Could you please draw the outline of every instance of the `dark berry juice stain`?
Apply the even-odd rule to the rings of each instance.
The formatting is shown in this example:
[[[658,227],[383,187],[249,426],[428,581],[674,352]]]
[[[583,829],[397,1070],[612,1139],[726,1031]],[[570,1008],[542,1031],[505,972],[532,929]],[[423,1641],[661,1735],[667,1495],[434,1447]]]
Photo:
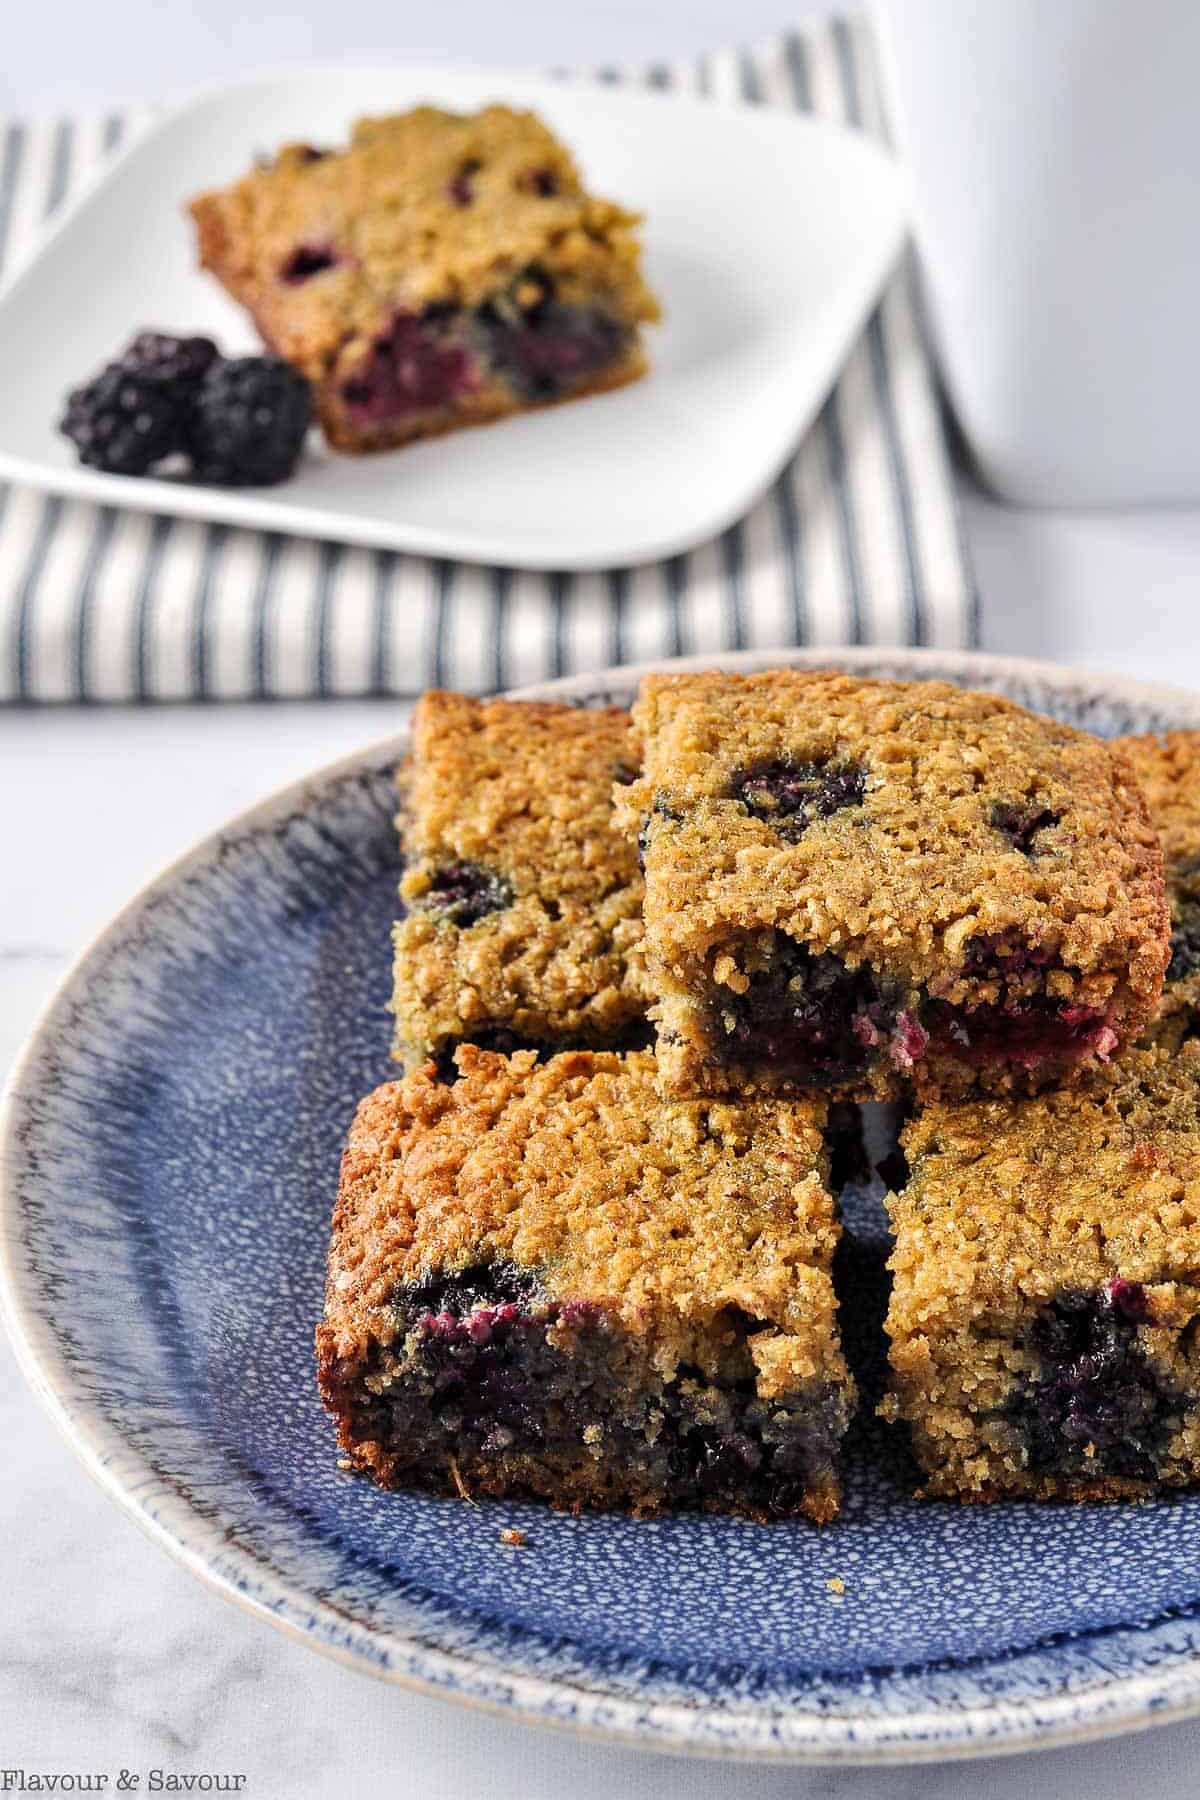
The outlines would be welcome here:
[[[925,1032],[895,1005],[867,964],[852,969],[831,952],[814,953],[784,933],[775,933],[768,964],[750,976],[748,989],[741,994],[722,988],[711,995],[712,1039],[717,1054],[727,1063],[749,1063],[775,1070],[811,1087],[830,1086],[859,1076],[881,1052],[906,1067],[925,1050]]]
[[[482,1462],[503,1468],[505,1457],[529,1458],[576,1465],[583,1431],[602,1421],[606,1454],[615,1458],[614,1479],[620,1485],[632,1472],[644,1492],[681,1506],[742,1501],[773,1517],[798,1511],[812,1477],[829,1472],[845,1422],[840,1396],[833,1392],[759,1400],[746,1341],[767,1323],[730,1308],[730,1372],[718,1379],[686,1364],[665,1381],[647,1366],[642,1387],[631,1387],[630,1346],[607,1308],[587,1299],[551,1297],[535,1272],[501,1261],[476,1265],[403,1289],[395,1298],[396,1346],[401,1346],[407,1374],[379,1397],[353,1386],[354,1435],[402,1445],[409,1468],[433,1481],[450,1453],[468,1474]]]
[[[730,793],[754,815],[767,821],[788,841],[796,841],[815,820],[827,818],[841,810],[862,805],[867,771],[860,765],[846,762],[812,763],[782,758],[741,771],[734,778]]]
[[[434,306],[422,314],[400,311],[394,315],[389,327],[375,339],[366,357],[342,388],[342,398],[354,423],[360,428],[384,425],[414,413],[446,406],[478,384],[476,361],[455,327],[460,323],[455,310]]]
[[[337,265],[339,258],[333,247],[327,244],[303,244],[296,247],[285,260],[279,271],[280,278],[286,285],[299,285]]]
[[[1035,1374],[1021,1378],[1005,1412],[1025,1440],[1030,1470],[1038,1474],[1083,1480],[1110,1477],[1152,1480],[1181,1415],[1182,1399],[1149,1360],[1138,1339],[1138,1327],[1151,1317],[1142,1284],[1119,1280],[1098,1291],[1064,1291],[1042,1308],[1026,1334],[1025,1345],[1037,1361]]]
[[[1170,942],[1170,958],[1166,978],[1170,982],[1182,981],[1200,971],[1200,900],[1183,898],[1176,901],[1172,913],[1172,926]]]
[[[660,792],[654,796],[650,815],[643,820],[637,839],[638,867],[644,871],[648,849],[656,820],[661,820],[671,823],[681,823],[682,815],[672,807],[664,794]]]
[[[1013,849],[1029,858],[1037,855],[1040,847],[1036,843],[1038,834],[1060,822],[1061,815],[1048,808],[1040,808],[1029,802],[998,802],[993,805],[989,817],[989,823],[1008,840]]]
[[[671,1501],[682,1506],[747,1503],[765,1518],[787,1518],[799,1512],[812,1479],[832,1471],[845,1421],[842,1400],[833,1390],[805,1398],[803,1404],[790,1407],[785,1397],[768,1406],[756,1399],[753,1379],[722,1386],[706,1381],[701,1372],[684,1366],[666,1390],[663,1422],[654,1451],[665,1454],[664,1488]]]
[[[1118,1042],[1102,1011],[1079,1005],[1064,1004],[1042,993],[1007,1004],[985,1003],[972,1008],[954,1006],[942,1001],[927,1002],[921,1014],[934,1050],[973,1067],[1003,1066],[1040,1076],[1070,1066],[1092,1055],[1106,1061]]]
[[[553,399],[618,360],[630,341],[627,328],[599,309],[558,300],[547,277],[531,270],[524,279],[537,285],[541,293],[534,303],[521,309],[511,304],[486,303],[475,315],[474,330],[483,355],[492,368],[505,379],[519,396],[528,401]]]
[[[1030,942],[1014,932],[997,932],[978,935],[968,940],[964,950],[963,968],[965,973],[989,981],[1005,982],[1022,978],[1032,972],[1046,972],[1056,961],[1055,953]]]
[[[447,922],[459,928],[469,928],[488,915],[508,907],[513,899],[511,884],[499,873],[469,862],[455,862],[438,867],[419,903],[423,909],[436,913]]]
[[[1063,967],[1056,953],[1022,938],[1018,933],[984,934],[967,942],[962,973],[983,983],[999,985],[1000,996],[972,1005],[953,1005],[941,1000],[926,1000],[921,1015],[934,1049],[973,1066],[1003,1065],[1035,1073],[1065,1067],[1093,1054],[1105,1060],[1118,1045],[1104,1010],[1059,1000],[1044,991],[1046,974]],[[1027,992],[1030,976],[1037,981],[1037,991]]]

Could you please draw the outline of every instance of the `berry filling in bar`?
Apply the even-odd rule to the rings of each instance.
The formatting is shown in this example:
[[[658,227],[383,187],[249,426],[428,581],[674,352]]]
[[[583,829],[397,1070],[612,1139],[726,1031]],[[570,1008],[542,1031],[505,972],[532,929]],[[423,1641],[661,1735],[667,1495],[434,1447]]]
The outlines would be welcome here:
[[[436,691],[423,696],[414,715],[412,756],[401,775],[406,870],[400,890],[408,912],[395,931],[394,998],[397,1056],[412,1068],[433,1056],[450,1065],[453,1048],[464,1040],[502,1052],[589,1046],[631,1048],[647,1043],[646,992],[640,951],[642,888],[635,848],[613,825],[613,787],[637,775],[629,715],[616,709],[592,710],[561,705],[477,700]]]
[[[1176,731],[1161,736],[1149,735],[1115,740],[1132,764],[1163,847],[1171,922],[1170,956],[1162,998],[1147,1037],[1175,1048],[1200,1030],[1200,731]]]
[[[1200,1480],[1200,1344],[1200,1045],[1188,1044],[1174,1060],[1164,1050],[1135,1050],[1076,1090],[1011,1101],[942,1102],[923,1109],[904,1132],[909,1184],[889,1202],[895,1234],[889,1314],[891,1389],[882,1411],[907,1423],[929,1495],[986,1501],[1007,1495],[1070,1500],[1133,1498]]]
[[[850,1097],[1041,1087],[1108,1058],[1142,1030],[1160,994],[1169,945],[1160,849],[1128,762],[1102,742],[995,697],[936,683],[895,684],[787,670],[743,677],[718,672],[645,678],[634,713],[644,761],[641,778],[618,795],[620,823],[638,838],[645,871],[645,944],[664,1087],[673,1094],[824,1089]]]
[[[528,1051],[506,1059],[468,1046],[458,1052],[459,1080],[445,1085],[427,1069],[379,1089],[361,1104],[349,1137],[333,1219],[324,1320],[317,1333],[320,1386],[348,1460],[385,1487],[415,1486],[464,1495],[535,1494],[565,1509],[624,1506],[646,1514],[673,1505],[731,1511],[764,1520],[802,1514],[821,1522],[837,1514],[838,1455],[855,1393],[839,1347],[830,1265],[838,1234],[824,1173],[820,1102],[745,1106],[661,1101],[651,1054],[567,1053],[540,1064]]]
[[[620,385],[646,371],[639,328],[658,316],[657,304],[641,277],[636,215],[587,194],[568,152],[535,115],[493,105],[472,116],[423,107],[404,114],[358,122],[347,148],[333,152],[294,144],[228,189],[200,195],[192,204],[201,262],[251,314],[265,342],[312,381],[318,415],[331,444],[352,451],[379,449],[458,426]]]

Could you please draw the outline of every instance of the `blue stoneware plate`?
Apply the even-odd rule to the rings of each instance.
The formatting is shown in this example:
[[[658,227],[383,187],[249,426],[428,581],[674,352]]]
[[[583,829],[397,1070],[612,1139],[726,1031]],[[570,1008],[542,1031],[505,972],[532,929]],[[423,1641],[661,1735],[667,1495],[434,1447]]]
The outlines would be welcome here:
[[[389,1074],[386,994],[397,863],[390,775],[405,747],[397,738],[319,773],[231,824],[138,895],[66,978],[13,1075],[3,1121],[2,1276],[7,1318],[28,1376],[94,1476],[169,1550],[224,1593],[313,1646],[384,1678],[505,1713],[647,1747],[762,1759],[907,1761],[1064,1742],[1200,1712],[1200,1494],[1132,1508],[959,1507],[915,1502],[902,1442],[861,1424],[852,1442],[845,1513],[828,1529],[688,1516],[638,1524],[622,1517],[563,1518],[536,1506],[383,1495],[337,1470],[331,1429],[314,1395],[311,1339],[321,1300],[326,1225],[343,1134],[360,1094]],[[737,666],[836,663],[895,676],[932,675],[994,689],[1098,732],[1200,724],[1200,698],[1036,665],[930,652],[851,651],[729,658]],[[852,1196],[844,1273],[878,1306],[884,1245],[877,1200]],[[636,673],[618,671],[557,686],[576,699],[630,698]],[[523,1527],[531,1546],[517,1556],[497,1543],[501,1526]],[[869,1393],[879,1373],[852,1343]]]

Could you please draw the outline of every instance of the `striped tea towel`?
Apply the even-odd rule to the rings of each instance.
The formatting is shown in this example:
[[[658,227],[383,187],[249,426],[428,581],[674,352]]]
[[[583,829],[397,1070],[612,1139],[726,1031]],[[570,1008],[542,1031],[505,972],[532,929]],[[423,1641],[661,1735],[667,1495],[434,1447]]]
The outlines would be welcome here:
[[[432,684],[488,691],[624,661],[746,647],[852,643],[965,645],[976,638],[973,593],[926,351],[918,328],[910,268],[896,274],[813,428],[765,499],[718,539],[663,563],[575,576],[489,568],[132,512],[0,485],[0,701],[141,701],[413,694]],[[601,71],[599,76],[795,108],[886,134],[870,40],[861,22],[836,20],[775,41],[759,52],[723,52],[686,67]],[[140,127],[137,119],[114,116],[38,128],[8,126],[0,166],[0,270],[20,260],[78,181]]]

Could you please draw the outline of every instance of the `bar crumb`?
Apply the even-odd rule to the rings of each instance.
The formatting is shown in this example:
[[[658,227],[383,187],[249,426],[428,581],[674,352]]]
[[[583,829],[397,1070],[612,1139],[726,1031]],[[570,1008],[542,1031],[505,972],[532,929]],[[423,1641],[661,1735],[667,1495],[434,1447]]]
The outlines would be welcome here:
[[[528,1547],[528,1537],[522,1530],[510,1527],[502,1529],[499,1533],[499,1541],[506,1546],[521,1548]]]

